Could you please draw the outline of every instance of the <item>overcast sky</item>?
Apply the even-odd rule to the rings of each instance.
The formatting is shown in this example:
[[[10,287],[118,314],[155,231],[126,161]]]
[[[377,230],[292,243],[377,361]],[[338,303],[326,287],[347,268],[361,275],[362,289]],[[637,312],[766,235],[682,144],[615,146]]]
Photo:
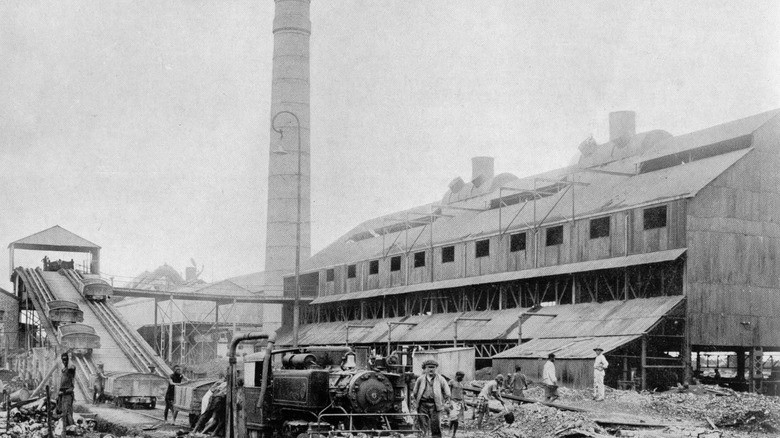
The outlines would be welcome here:
[[[637,131],[660,129],[679,134],[780,107],[780,1],[625,2],[483,1],[465,0],[313,0],[311,7],[312,231],[314,252],[365,219],[440,199],[454,176],[469,177],[471,156],[494,155],[497,170],[522,176],[565,165],[575,153],[577,145],[591,133],[601,142],[607,139],[609,111],[637,110]],[[167,263],[182,272],[192,258],[205,266],[204,279],[213,280],[263,270],[272,48],[273,0],[95,1],[60,1],[6,0],[0,3],[0,245],[57,224],[103,247],[102,270],[120,280]],[[35,266],[43,254],[20,254],[16,263]],[[0,252],[0,268],[8,269],[7,252]]]

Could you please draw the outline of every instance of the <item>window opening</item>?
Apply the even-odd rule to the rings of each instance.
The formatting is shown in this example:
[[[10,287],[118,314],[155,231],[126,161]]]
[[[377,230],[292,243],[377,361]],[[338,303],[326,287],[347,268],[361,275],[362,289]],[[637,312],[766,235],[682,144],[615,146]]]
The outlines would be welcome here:
[[[593,239],[610,236],[610,217],[601,217],[603,218],[592,219],[590,222],[590,238]]]
[[[390,271],[392,272],[401,270],[401,256],[395,256],[390,258]]]
[[[558,226],[554,227],[546,229],[546,246],[550,246],[559,245],[563,243],[563,226]]]
[[[522,251],[526,250],[526,234],[524,231],[523,233],[513,234],[510,237],[510,252],[515,252]]]
[[[477,258],[489,256],[490,252],[490,242],[488,238],[484,240],[478,241],[476,243],[476,252],[475,254]]]

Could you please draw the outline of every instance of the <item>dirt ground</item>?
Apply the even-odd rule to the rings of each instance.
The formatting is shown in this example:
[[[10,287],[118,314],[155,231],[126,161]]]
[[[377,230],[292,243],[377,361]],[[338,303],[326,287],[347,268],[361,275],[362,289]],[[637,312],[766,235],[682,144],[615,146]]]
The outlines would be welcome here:
[[[670,438],[677,437],[717,438],[734,437],[780,437],[780,397],[766,396],[738,392],[715,386],[697,385],[685,390],[681,388],[661,393],[625,391],[607,389],[606,400],[601,402],[593,401],[589,390],[559,389],[560,398],[556,403],[576,410],[560,409],[536,403],[521,404],[509,401],[507,405],[516,417],[513,424],[506,424],[501,413],[492,413],[480,430],[476,430],[472,407],[467,411],[465,424],[460,425],[457,438],[612,437],[616,436],[645,438],[654,437]],[[143,410],[132,410],[116,408],[108,404],[96,406],[89,405],[76,407],[85,419],[96,418],[96,429],[85,434],[86,438],[103,438],[107,433],[117,437],[140,436],[152,438],[169,438],[186,435],[189,430],[186,414],[181,413],[175,424],[162,422],[163,409]],[[34,428],[31,421],[19,431],[0,431],[0,438],[45,438],[42,428]],[[525,394],[526,398],[540,400],[543,396],[543,389],[533,386]],[[499,402],[492,402],[492,407],[501,408]],[[452,436],[445,425],[445,437]],[[0,424],[6,423],[1,413]]]
[[[475,421],[471,420],[472,409],[467,413],[465,429],[461,425],[457,437],[464,438],[499,437],[503,438],[589,436],[595,437],[620,436],[647,437],[698,437],[702,438],[731,437],[780,436],[780,398],[736,392],[721,387],[697,385],[685,390],[680,389],[661,393],[607,390],[606,400],[601,402],[593,401],[589,390],[558,389],[561,397],[556,403],[585,410],[581,412],[566,411],[538,404],[523,404],[509,403],[516,420],[511,426],[505,423],[501,414],[491,414],[491,421],[484,422],[481,430],[476,430]],[[528,399],[543,399],[542,388],[532,387],[525,394]],[[492,407],[501,407],[497,401]],[[451,433],[445,432],[444,436],[449,437]]]

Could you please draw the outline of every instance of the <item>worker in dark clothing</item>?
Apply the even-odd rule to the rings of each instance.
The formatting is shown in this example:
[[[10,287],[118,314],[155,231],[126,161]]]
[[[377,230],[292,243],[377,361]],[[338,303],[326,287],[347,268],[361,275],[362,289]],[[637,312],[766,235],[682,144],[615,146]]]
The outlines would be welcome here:
[[[175,386],[177,386],[183,382],[188,382],[189,380],[182,373],[181,365],[174,366],[174,371],[169,378],[169,385],[166,393],[165,400],[164,421],[167,422],[169,409],[172,413],[172,423],[175,423],[177,413],[173,407],[175,391]]]
[[[93,405],[103,401],[104,395],[104,388],[106,376],[105,377],[104,366],[102,363],[97,363],[97,370],[94,377],[93,394]]]
[[[69,356],[67,352],[61,355],[61,359],[63,366],[60,379],[60,385],[58,390],[57,411],[62,414],[63,424],[63,436],[66,427],[75,424],[73,416],[74,387],[76,370],[74,365],[69,362]]]
[[[528,390],[528,380],[526,376],[522,372],[520,365],[515,365],[515,373],[509,375],[509,387],[510,393],[514,396],[521,397],[521,398],[525,397],[524,390]]]

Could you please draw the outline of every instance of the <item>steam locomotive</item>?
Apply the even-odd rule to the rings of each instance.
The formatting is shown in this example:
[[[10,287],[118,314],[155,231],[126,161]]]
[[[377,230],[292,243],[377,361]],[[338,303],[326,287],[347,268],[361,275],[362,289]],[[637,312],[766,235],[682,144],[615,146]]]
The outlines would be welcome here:
[[[230,368],[227,398],[227,418],[235,420],[227,422],[226,438],[310,438],[330,436],[347,436],[357,434],[391,436],[403,436],[417,433],[415,417],[419,415],[404,412],[411,375],[391,366],[388,370],[385,363],[357,364],[355,354],[349,347],[323,347],[299,349],[273,350],[273,335],[248,333],[232,341],[229,356]],[[264,351],[244,356],[242,370],[236,370],[235,348],[242,340],[267,339]],[[238,375],[243,375],[243,385]]]

